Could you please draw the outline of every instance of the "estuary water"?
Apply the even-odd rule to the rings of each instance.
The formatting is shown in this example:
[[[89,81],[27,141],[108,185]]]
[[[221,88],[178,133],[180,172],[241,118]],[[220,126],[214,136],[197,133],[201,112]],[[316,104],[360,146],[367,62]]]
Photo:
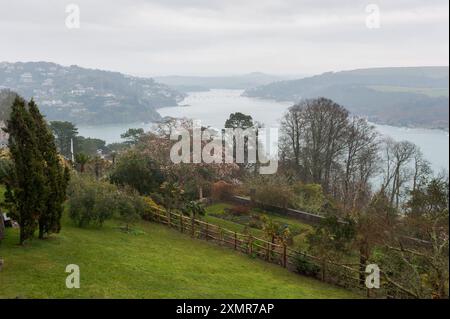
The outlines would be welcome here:
[[[237,112],[251,115],[253,119],[261,123],[266,127],[279,127],[280,120],[285,112],[293,104],[289,102],[281,102],[251,98],[241,96],[243,90],[231,90],[217,89],[206,92],[197,92],[189,93],[185,100],[179,104],[183,106],[161,108],[157,110],[162,116],[185,117],[200,120],[203,125],[219,128],[223,128],[224,124],[230,113]],[[374,124],[379,133],[385,136],[389,136],[398,141],[403,140],[411,141],[420,147],[426,158],[431,164],[434,171],[449,170],[449,133],[441,130],[416,129]],[[129,128],[143,128],[147,130],[151,128],[152,123],[128,123],[126,124],[103,125],[93,127],[79,126],[79,134],[83,136],[99,138],[109,143],[122,141],[119,136]]]

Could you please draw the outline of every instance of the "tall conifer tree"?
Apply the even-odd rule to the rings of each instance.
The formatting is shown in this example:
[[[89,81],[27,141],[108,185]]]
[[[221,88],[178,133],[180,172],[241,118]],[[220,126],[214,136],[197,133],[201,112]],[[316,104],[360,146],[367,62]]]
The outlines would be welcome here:
[[[44,161],[44,166],[43,171],[45,180],[44,193],[44,207],[39,218],[39,238],[43,239],[46,234],[60,231],[60,221],[63,209],[63,203],[65,199],[65,192],[67,184],[68,176],[61,164],[56,147],[55,139],[51,131],[40,112],[35,102],[31,100],[28,105],[29,112],[33,120],[33,127],[37,141],[37,145],[38,149],[41,154]]]
[[[35,134],[34,122],[26,107],[25,102],[22,98],[16,97],[12,106],[10,118],[8,122],[6,131],[9,133],[9,147],[14,165],[11,174],[10,182],[7,185],[7,190],[5,196],[6,201],[10,208],[10,212],[15,220],[17,220],[20,226],[20,244],[32,237],[37,227],[39,218],[44,208],[44,191],[45,179],[43,171],[44,169],[44,161],[38,147],[37,138]]]
[[[60,221],[62,215],[67,186],[70,174],[69,169],[61,164],[56,147],[54,137],[33,99],[27,104],[21,97],[16,97],[12,106],[10,118],[5,131],[9,133],[9,147],[13,164],[7,184],[7,189],[5,195],[5,201],[9,207],[11,215],[20,224],[20,244],[32,237],[38,227],[39,230],[39,238],[44,238],[44,236],[53,232],[59,232],[61,228]]]

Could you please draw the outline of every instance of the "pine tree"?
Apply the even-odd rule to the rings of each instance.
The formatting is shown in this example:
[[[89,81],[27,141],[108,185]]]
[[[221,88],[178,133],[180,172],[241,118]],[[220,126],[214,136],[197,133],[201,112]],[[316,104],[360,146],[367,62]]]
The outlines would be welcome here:
[[[26,107],[25,102],[22,98],[16,97],[12,106],[10,118],[8,121],[6,130],[9,134],[9,148],[14,165],[11,174],[5,195],[5,199],[9,207],[13,218],[17,220],[20,226],[20,245],[33,236],[38,224],[39,217],[44,209],[44,192],[45,178],[43,173],[44,163],[43,158],[39,150],[35,131],[34,122]]]
[[[32,99],[28,105],[29,112],[33,121],[33,127],[37,141],[37,147],[41,155],[44,162],[43,172],[45,184],[43,190],[43,194],[44,206],[39,218],[39,238],[44,238],[44,236],[54,232],[59,232],[61,227],[60,222],[63,210],[63,203],[65,199],[65,192],[68,180],[68,173],[64,168],[59,159],[54,136],[46,123],[37,106]]]

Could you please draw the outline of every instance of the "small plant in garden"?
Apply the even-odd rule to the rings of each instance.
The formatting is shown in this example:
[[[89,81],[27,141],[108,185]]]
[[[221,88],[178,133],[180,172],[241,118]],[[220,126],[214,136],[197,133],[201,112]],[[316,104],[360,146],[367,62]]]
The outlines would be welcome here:
[[[140,219],[140,215],[139,213],[144,205],[143,199],[134,192],[124,193],[126,192],[121,192],[117,199],[117,208],[120,219],[125,225],[123,229],[127,232],[131,231],[130,227]]]
[[[160,190],[163,197],[164,205],[168,212],[171,212],[171,209],[178,209],[183,199],[184,191],[182,187],[177,183],[167,182],[168,181],[161,183]]]
[[[185,215],[189,215],[191,218],[195,219],[199,216],[201,216],[205,215],[206,212],[202,204],[197,201],[189,201],[185,206],[183,210],[183,212]]]
[[[320,272],[320,267],[316,264],[310,261],[306,258],[304,254],[300,253],[296,256],[295,260],[295,264],[297,272],[304,275],[316,277]]]
[[[302,209],[314,213],[318,213],[320,212],[325,201],[325,197],[323,191],[322,186],[318,184],[306,184],[299,182],[294,184],[293,188],[296,198],[296,202],[295,204],[296,208]]]
[[[327,262],[339,262],[347,255],[348,255],[354,242],[356,233],[355,224],[353,220],[349,218],[345,218],[343,221],[334,216],[329,216],[323,220],[320,225],[316,226],[313,233],[309,234],[307,238],[311,253],[319,258],[321,263],[322,280],[325,280],[327,269]]]
[[[151,197],[147,196],[143,196],[141,197],[143,204],[142,210],[140,213],[142,219],[147,220],[151,220],[154,213],[158,213],[163,211],[165,209],[164,208],[156,203]]]
[[[191,217],[192,236],[194,236],[195,220],[197,216],[201,215],[204,216],[206,212],[204,208],[199,202],[195,201],[189,201],[182,210],[183,214],[188,215]]]
[[[81,173],[84,173],[86,164],[90,161],[91,157],[84,153],[78,153],[76,154],[75,155],[75,161],[79,169],[80,174]]]

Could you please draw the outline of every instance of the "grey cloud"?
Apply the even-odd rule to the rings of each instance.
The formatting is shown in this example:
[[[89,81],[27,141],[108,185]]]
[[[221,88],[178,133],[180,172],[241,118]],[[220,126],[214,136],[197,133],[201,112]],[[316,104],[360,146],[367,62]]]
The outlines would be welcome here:
[[[18,0],[12,1],[0,0],[0,35],[2,42],[0,61],[43,60],[116,70],[128,73],[151,74],[178,73],[238,73],[254,71],[281,73],[323,72],[332,69],[390,65],[448,64],[448,0],[438,0],[245,0],[70,0],[81,7],[81,29],[68,31],[64,24],[66,3],[59,0]],[[365,6],[370,3],[377,3],[381,10],[382,28],[371,31],[365,27]]]

